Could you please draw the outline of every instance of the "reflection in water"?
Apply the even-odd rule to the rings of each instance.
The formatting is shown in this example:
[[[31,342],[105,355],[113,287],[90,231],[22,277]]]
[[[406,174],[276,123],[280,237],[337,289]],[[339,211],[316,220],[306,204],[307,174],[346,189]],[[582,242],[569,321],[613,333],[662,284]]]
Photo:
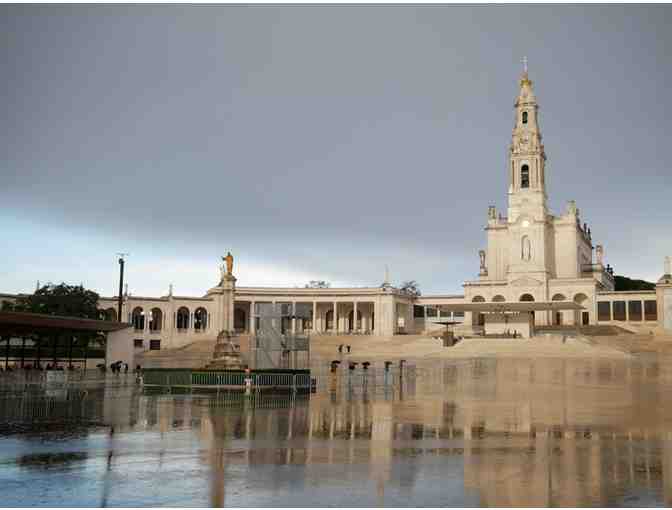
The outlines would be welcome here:
[[[348,373],[325,374],[321,393],[309,396],[175,395],[143,395],[134,390],[108,389],[100,408],[90,410],[115,432],[104,437],[95,428],[83,445],[81,438],[57,443],[67,450],[16,454],[12,459],[20,468],[60,455],[73,461],[51,462],[58,469],[80,469],[103,481],[95,503],[75,493],[73,504],[129,505],[297,506],[423,506],[594,506],[672,504],[672,414],[665,395],[672,385],[672,362],[651,360],[622,361],[506,360],[487,359],[419,366],[399,383],[387,385]],[[14,412],[14,421],[45,414],[41,411],[29,411],[15,403],[0,406],[4,419]],[[40,447],[44,437],[19,436],[23,451]],[[35,400],[33,407],[55,405]]]

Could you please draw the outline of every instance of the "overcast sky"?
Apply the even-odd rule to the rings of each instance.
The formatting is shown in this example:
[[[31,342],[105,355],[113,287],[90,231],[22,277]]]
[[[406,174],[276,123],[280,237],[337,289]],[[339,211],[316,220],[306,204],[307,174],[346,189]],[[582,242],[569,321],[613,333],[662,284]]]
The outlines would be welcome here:
[[[172,281],[178,295],[200,295],[218,282],[219,257],[232,250],[239,285],[303,285],[312,279],[328,280],[334,285],[380,285],[387,263],[393,283],[415,278],[424,293],[460,293],[463,280],[477,277],[488,204],[506,211],[507,162],[522,55],[526,55],[537,95],[547,156],[547,186],[551,208],[560,213],[573,198],[616,273],[655,281],[662,272],[663,255],[672,254],[672,172],[669,164],[672,109],[672,9],[667,6],[289,6],[171,6],[1,5],[1,93],[0,292],[31,292],[36,281],[81,283],[105,295],[114,295],[119,277],[115,252],[128,252],[127,280],[134,295],[163,295]]]

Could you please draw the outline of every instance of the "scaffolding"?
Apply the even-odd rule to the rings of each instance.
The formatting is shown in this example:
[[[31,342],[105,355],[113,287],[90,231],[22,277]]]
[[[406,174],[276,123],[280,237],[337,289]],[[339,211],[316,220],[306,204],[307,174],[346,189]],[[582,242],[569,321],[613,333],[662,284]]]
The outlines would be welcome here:
[[[256,334],[252,340],[252,360],[254,369],[286,369],[297,370],[310,368],[310,335],[294,333],[297,320],[310,320],[312,316],[311,304],[295,303],[256,303],[253,312],[256,325]]]

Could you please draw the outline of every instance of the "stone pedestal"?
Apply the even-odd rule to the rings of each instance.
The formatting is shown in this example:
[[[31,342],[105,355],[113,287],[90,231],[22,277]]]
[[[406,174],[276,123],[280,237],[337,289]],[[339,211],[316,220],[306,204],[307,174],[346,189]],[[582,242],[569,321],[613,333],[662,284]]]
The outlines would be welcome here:
[[[225,331],[221,331],[217,338],[217,341],[213,355],[213,360],[204,368],[209,369],[218,369],[239,370],[243,369],[243,362],[239,347],[234,344],[232,340],[233,338],[229,332]]]

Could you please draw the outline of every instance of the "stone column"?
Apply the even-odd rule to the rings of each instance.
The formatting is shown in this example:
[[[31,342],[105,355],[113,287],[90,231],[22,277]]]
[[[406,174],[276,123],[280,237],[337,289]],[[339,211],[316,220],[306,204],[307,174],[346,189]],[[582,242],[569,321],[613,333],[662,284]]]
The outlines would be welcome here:
[[[317,329],[317,302],[313,301],[313,305],[312,324],[312,332],[316,334],[318,330]]]
[[[334,334],[338,333],[338,316],[337,312],[338,312],[337,308],[337,303],[338,302],[334,301],[333,306],[333,327],[332,331]]]
[[[672,333],[672,257],[667,256],[665,260],[663,276],[658,281],[656,287],[657,317],[658,325],[664,329],[667,334]]]
[[[249,331],[251,335],[257,334],[256,333],[256,322],[255,311],[256,305],[255,301],[251,301],[250,306],[249,327]]]
[[[357,301],[353,301],[353,321],[352,328],[353,332],[358,331],[357,310]]]
[[[295,318],[296,312],[296,302],[292,300],[292,309],[291,328],[291,332],[293,336],[296,332],[296,316]]]

